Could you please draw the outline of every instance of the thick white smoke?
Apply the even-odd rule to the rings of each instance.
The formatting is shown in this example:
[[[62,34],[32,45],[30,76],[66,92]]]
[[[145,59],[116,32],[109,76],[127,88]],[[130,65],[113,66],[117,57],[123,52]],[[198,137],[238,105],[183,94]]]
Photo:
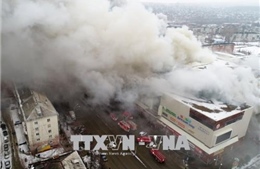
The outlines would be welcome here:
[[[165,91],[178,90],[196,95],[201,91],[214,91],[219,94],[211,96],[232,100],[238,95],[246,101],[259,97],[259,90],[256,85],[250,69],[242,69],[230,70],[223,67],[214,67],[209,70],[195,71],[184,68],[195,62],[208,63],[214,61],[214,55],[206,49],[202,49],[201,45],[187,28],[171,29],[166,29],[166,18],[162,14],[158,15],[146,10],[142,4],[136,2],[120,3],[119,7],[117,3],[104,0],[12,0],[3,2],[3,8],[2,12],[3,22],[2,36],[3,40],[2,69],[4,79],[11,79],[34,87],[43,88],[47,84],[56,89],[54,93],[60,90],[67,95],[82,91],[87,92],[95,103],[107,103],[110,98],[116,97],[122,101],[133,102],[140,94],[158,91]]]

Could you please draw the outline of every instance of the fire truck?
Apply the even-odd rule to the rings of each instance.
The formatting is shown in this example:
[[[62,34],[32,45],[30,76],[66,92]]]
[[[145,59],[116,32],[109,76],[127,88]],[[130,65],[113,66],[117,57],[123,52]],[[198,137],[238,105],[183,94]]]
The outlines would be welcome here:
[[[135,123],[131,120],[127,120],[127,122],[130,126],[131,130],[137,130],[137,124]]]
[[[128,120],[132,120],[133,118],[132,114],[129,112],[126,111],[122,113],[123,118]]]
[[[136,141],[137,139],[137,143],[138,142],[151,143],[152,141],[151,137],[149,136],[139,136],[141,137],[137,137]]]
[[[115,113],[110,113],[110,116],[112,120],[117,121],[118,119],[118,118]]]
[[[150,152],[155,159],[160,163],[164,163],[166,158],[158,149],[150,149]]]
[[[128,132],[130,131],[130,126],[126,121],[122,120],[123,121],[119,121],[118,124],[122,129]]]

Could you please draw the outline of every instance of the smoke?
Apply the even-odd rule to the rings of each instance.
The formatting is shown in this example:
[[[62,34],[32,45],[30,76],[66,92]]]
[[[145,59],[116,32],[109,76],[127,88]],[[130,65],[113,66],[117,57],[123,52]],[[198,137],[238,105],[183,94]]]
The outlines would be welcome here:
[[[116,1],[96,0],[12,0],[3,2],[2,15],[3,19],[2,36],[2,79],[7,80],[12,80],[43,91],[50,93],[54,96],[61,95],[69,97],[79,93],[87,93],[93,103],[108,103],[112,97],[124,102],[134,102],[140,94],[153,94],[158,95],[160,91],[179,91],[196,95],[204,91],[209,91],[211,97],[233,101],[238,95],[244,101],[250,101],[259,98],[259,90],[256,86],[256,81],[250,69],[241,68],[229,69],[222,66],[214,66],[208,70],[195,71],[186,67],[194,63],[210,63],[214,61],[215,57],[209,50],[203,49],[190,30],[186,27],[176,29],[166,28],[167,17],[161,14],[157,15],[149,11],[140,3],[136,2]]]

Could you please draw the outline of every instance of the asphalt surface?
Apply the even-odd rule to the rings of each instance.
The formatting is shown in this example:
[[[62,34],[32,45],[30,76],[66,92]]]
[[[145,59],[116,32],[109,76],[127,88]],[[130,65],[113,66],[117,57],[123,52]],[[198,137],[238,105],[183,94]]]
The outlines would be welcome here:
[[[132,155],[107,155],[108,160],[105,164],[106,169],[141,169],[145,168],[152,169],[179,169],[182,167],[178,166],[183,164],[177,164],[176,161],[178,157],[164,151],[163,153],[166,157],[166,162],[162,164],[158,163],[149,152],[149,149],[143,146],[138,146],[136,150],[136,154],[140,160],[140,161]],[[81,103],[81,107],[76,112],[77,120],[86,127],[87,133],[95,135],[106,135],[111,134],[115,135],[122,134],[128,134],[118,126],[116,121],[113,121],[110,117],[108,113],[101,109],[88,107],[87,105],[82,105]],[[143,130],[139,129],[134,132],[129,134],[136,134]],[[145,121],[142,123],[146,123]],[[127,154],[131,154],[130,152]]]

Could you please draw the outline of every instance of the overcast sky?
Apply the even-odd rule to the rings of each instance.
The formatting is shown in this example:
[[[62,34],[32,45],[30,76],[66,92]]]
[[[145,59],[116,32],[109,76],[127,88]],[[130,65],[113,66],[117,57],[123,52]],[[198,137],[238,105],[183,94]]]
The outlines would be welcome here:
[[[146,2],[150,2],[167,3],[193,3],[200,4],[198,3],[207,4],[219,4],[236,5],[252,5],[256,6],[259,5],[259,0],[141,0],[139,1]]]

